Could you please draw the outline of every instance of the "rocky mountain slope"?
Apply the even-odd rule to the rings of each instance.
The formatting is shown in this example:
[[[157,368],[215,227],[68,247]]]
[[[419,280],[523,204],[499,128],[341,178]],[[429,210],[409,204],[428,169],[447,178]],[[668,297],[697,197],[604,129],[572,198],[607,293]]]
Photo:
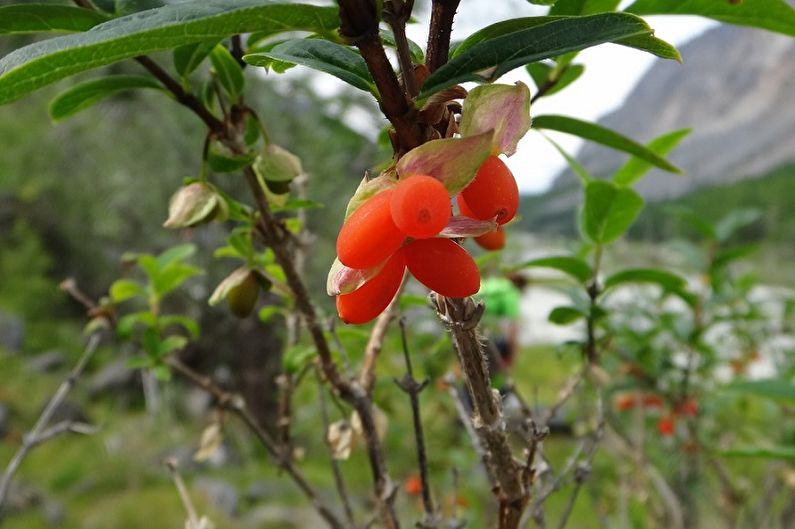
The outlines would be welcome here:
[[[677,197],[704,186],[724,184],[766,173],[795,159],[795,39],[772,33],[726,25],[712,30],[681,48],[684,64],[667,61],[659,61],[641,81],[621,108],[603,119],[600,124],[642,141],[647,141],[665,132],[690,126],[695,130],[669,158],[685,170],[686,176],[678,176],[655,170],[637,188],[648,200],[662,200]],[[558,177],[542,206],[544,210],[540,217],[556,217],[576,205],[578,197],[575,176],[569,170]],[[596,176],[607,176],[625,161],[624,154],[587,143],[576,157]]]

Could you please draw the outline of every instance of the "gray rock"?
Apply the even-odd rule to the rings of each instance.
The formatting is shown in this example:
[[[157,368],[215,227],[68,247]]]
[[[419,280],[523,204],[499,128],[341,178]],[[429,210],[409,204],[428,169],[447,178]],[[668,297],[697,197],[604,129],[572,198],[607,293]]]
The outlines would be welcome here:
[[[27,362],[27,367],[32,371],[40,373],[46,373],[56,371],[65,365],[67,361],[66,355],[60,351],[55,350],[42,353],[30,358]]]
[[[136,370],[129,368],[125,359],[119,359],[107,365],[91,377],[88,384],[89,393],[92,398],[109,393],[114,393],[128,389],[137,388],[140,383],[140,377],[137,376]]]
[[[2,439],[8,432],[10,424],[10,411],[7,405],[3,403],[0,403],[0,439]]]
[[[21,348],[24,340],[25,330],[24,321],[16,316],[0,311],[0,347],[13,353],[18,352]]]
[[[207,501],[231,517],[236,516],[238,512],[238,508],[240,501],[240,495],[238,491],[234,486],[227,482],[219,479],[202,477],[195,480],[193,484],[193,489],[198,493],[203,495]]]

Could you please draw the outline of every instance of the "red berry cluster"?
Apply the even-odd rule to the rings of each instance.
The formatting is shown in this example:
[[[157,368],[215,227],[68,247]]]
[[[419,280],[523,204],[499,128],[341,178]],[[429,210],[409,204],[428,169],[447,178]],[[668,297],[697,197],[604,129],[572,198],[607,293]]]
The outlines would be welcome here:
[[[338,235],[336,247],[338,258],[345,266],[356,269],[370,269],[381,265],[380,271],[352,293],[337,295],[336,306],[341,319],[347,323],[365,323],[373,319],[385,309],[400,287],[406,267],[422,285],[444,296],[458,298],[473,295],[480,289],[480,273],[472,257],[459,245],[450,239],[436,237],[448,224],[452,215],[450,197],[446,188],[438,179],[424,175],[413,175],[400,180],[396,186],[382,191],[367,200],[346,220]],[[514,216],[518,207],[518,189],[512,174],[500,159],[493,155],[480,167],[475,178],[457,198],[462,215],[484,220],[494,219],[502,225]],[[498,250],[504,242],[504,232],[499,229],[481,237],[488,242],[478,242]]]

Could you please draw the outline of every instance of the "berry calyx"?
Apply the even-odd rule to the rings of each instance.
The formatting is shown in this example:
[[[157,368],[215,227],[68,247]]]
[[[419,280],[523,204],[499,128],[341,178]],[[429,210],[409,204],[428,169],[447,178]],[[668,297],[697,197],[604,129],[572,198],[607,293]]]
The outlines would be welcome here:
[[[438,238],[415,240],[405,247],[406,263],[409,270],[420,283],[441,295],[453,298],[461,298],[476,294],[480,287],[480,276],[478,268],[471,256],[459,245],[448,239]]]
[[[518,188],[515,178],[502,160],[496,156],[490,156],[479,168],[474,179],[461,193],[459,204],[463,201],[475,218],[483,220],[494,219],[501,225],[507,223],[515,216],[519,203],[519,195]]]
[[[430,176],[422,175],[413,175],[401,180],[395,188],[391,201],[391,211],[393,220],[399,229],[408,236],[419,239],[428,238],[437,235],[448,223],[451,216],[450,198],[446,189],[440,181]]]
[[[377,317],[389,304],[397,292],[403,280],[406,264],[403,250],[398,250],[385,264],[381,270],[376,275],[363,285],[351,293],[338,295],[336,301],[336,307],[339,315],[343,322],[350,324],[359,324],[366,323]]]
[[[362,204],[344,223],[338,235],[336,246],[338,258],[345,265],[351,268],[360,269],[371,268],[382,262],[395,252],[402,244],[405,239],[405,234],[397,228],[393,220],[390,208],[390,202],[394,193],[394,189],[387,189],[375,195]]]

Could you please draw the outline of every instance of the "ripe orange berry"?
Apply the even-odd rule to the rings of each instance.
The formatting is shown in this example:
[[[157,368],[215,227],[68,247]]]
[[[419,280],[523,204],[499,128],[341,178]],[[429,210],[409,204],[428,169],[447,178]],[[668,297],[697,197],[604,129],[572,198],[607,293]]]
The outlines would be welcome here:
[[[392,217],[397,227],[407,235],[416,238],[427,238],[435,236],[448,224],[451,214],[450,198],[446,189],[440,181],[430,176],[420,175],[415,175],[401,180],[395,188],[391,201],[391,209]]]
[[[419,496],[422,492],[422,482],[420,477],[418,474],[414,474],[406,479],[404,483],[404,489],[406,493],[410,496]]]
[[[696,401],[692,398],[688,398],[678,405],[675,411],[678,415],[694,417],[698,415],[698,405]]]
[[[502,226],[498,226],[495,230],[474,238],[475,242],[483,249],[492,251],[501,250],[505,245],[506,235]]]
[[[386,263],[382,269],[376,275],[363,285],[351,293],[338,295],[336,301],[336,306],[339,316],[345,323],[358,324],[369,322],[376,317],[388,306],[400,287],[405,271],[405,258],[403,250],[398,250]]]
[[[670,436],[674,434],[675,428],[675,421],[673,416],[670,415],[660,418],[657,424],[657,429],[660,434],[664,436]]]
[[[357,269],[365,269],[373,267],[382,262],[395,252],[403,243],[405,236],[397,227],[392,219],[390,208],[390,201],[394,193],[394,189],[388,189],[377,194],[366,201],[345,221],[338,235],[336,246],[339,260],[346,266]]]
[[[637,397],[633,394],[624,394],[616,397],[615,402],[615,406],[618,411],[627,411],[633,409],[637,403]]]
[[[480,288],[480,276],[478,268],[471,256],[459,245],[448,239],[438,238],[415,240],[405,247],[406,261],[409,270],[417,280],[430,289],[446,297],[458,298],[465,297],[475,294]]]
[[[519,203],[519,194],[516,180],[504,162],[496,156],[490,156],[480,167],[473,181],[462,191],[461,196],[466,205],[476,218],[484,220],[495,218],[499,224],[504,224],[509,221],[515,216]]]
[[[644,407],[649,408],[662,408],[664,405],[664,400],[661,396],[652,394],[648,394],[643,397],[643,403]]]

